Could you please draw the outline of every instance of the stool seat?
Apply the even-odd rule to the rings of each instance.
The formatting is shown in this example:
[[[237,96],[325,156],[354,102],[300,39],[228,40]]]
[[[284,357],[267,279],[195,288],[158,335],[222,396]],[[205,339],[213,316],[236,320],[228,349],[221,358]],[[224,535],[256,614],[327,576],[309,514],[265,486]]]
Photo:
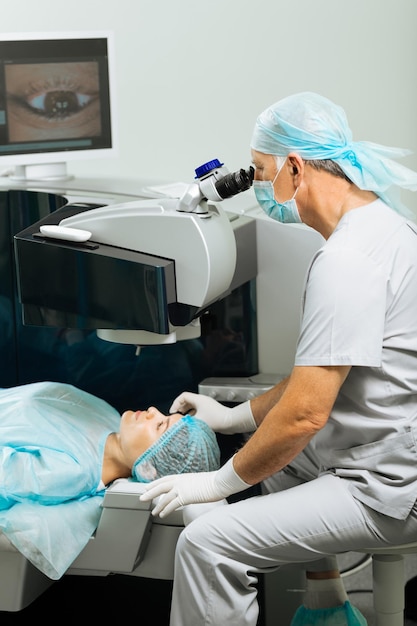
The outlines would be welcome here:
[[[372,571],[373,603],[376,622],[376,626],[403,626],[404,622],[405,596],[405,576],[404,555],[408,554],[417,553],[417,540],[416,542],[373,548],[355,550],[355,552],[371,554],[372,558]]]

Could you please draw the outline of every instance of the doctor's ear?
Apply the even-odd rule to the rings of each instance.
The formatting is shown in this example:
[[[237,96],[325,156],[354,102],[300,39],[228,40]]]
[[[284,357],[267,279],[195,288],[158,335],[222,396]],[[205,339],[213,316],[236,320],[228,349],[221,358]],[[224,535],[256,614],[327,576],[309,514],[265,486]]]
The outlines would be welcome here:
[[[302,158],[296,153],[294,152],[289,154],[287,158],[288,158],[290,166],[291,166],[291,170],[290,170],[293,176],[302,175],[303,173],[303,168],[304,164]]]

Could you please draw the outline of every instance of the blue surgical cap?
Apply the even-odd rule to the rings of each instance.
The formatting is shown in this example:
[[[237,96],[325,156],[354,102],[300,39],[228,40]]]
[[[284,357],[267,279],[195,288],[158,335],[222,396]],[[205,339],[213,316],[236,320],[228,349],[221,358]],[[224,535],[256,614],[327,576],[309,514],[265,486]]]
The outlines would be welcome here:
[[[217,470],[220,465],[220,452],[216,436],[210,427],[200,419],[186,415],[174,424],[134,462],[131,475],[139,482],[148,482],[169,474],[210,471]]]
[[[409,150],[389,147],[365,141],[354,142],[344,110],[325,97],[311,92],[302,92],[285,98],[268,107],[257,118],[251,141],[251,148],[263,153],[278,156],[286,156],[293,151],[297,153],[305,160],[324,160],[329,159],[337,163],[349,179],[361,189],[372,191],[398,212],[408,213],[395,196],[395,187],[417,191],[417,173],[393,160],[411,153]]]

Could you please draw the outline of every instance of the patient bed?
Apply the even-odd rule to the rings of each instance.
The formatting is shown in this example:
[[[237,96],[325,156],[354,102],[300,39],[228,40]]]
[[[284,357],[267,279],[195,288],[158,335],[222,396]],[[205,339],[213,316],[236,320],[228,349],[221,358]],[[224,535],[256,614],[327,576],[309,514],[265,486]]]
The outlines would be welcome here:
[[[162,519],[151,515],[153,504],[138,500],[144,485],[123,479],[114,482],[107,490],[102,503],[102,510],[97,528],[85,547],[73,562],[66,575],[106,576],[113,573],[152,579],[173,580],[174,572],[174,557],[176,542],[185,525],[214,506],[225,505],[226,501],[214,503],[188,505]],[[55,582],[39,570],[12,545],[0,530],[0,611],[13,612],[20,611],[30,604]],[[264,578],[264,614],[265,626],[275,625],[278,614],[281,626],[288,626],[301,600],[301,591],[304,585],[304,572],[299,567],[287,566],[270,573]]]
[[[151,515],[152,503],[139,501],[139,496],[143,489],[143,485],[122,479],[113,483],[106,491],[102,504],[102,511],[97,529],[85,547],[68,570],[66,574],[104,576],[113,573],[122,573],[140,577],[173,580],[174,555],[177,539],[185,524],[212,507],[226,502],[197,505],[190,505],[175,512],[163,519]],[[26,607],[55,582],[41,572],[12,545],[4,534],[0,532],[0,611],[18,611]]]

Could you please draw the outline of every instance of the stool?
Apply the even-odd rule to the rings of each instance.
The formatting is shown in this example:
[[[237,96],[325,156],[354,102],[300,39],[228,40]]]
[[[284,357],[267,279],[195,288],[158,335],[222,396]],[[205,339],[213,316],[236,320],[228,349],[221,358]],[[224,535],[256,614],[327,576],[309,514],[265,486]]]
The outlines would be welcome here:
[[[376,621],[376,626],[404,626],[405,592],[405,575],[404,554],[417,553],[417,542],[414,543],[400,544],[395,546],[358,550],[354,551],[370,554],[372,557],[372,571],[373,603]]]

